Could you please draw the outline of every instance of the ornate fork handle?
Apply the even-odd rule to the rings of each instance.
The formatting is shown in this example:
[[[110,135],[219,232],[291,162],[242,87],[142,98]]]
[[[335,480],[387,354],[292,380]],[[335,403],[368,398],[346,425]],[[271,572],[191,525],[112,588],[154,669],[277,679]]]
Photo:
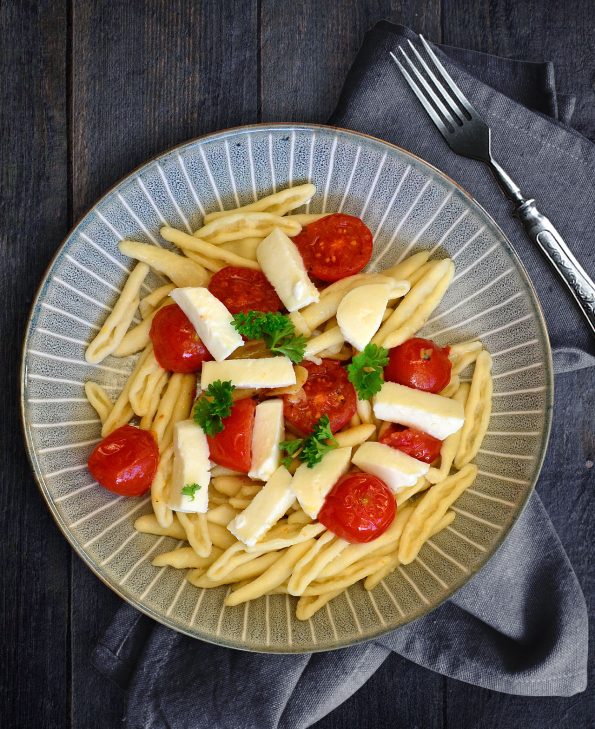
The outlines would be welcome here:
[[[516,211],[530,237],[541,249],[574,296],[594,333],[595,333],[595,284],[590,278],[573,255],[563,239],[550,220],[539,212],[532,198],[522,203]]]

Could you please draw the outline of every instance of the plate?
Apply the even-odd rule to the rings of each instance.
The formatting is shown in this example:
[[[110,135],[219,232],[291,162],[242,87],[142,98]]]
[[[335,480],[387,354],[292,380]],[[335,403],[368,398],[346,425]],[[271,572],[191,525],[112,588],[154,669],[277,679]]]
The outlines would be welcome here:
[[[160,622],[194,637],[232,647],[258,651],[297,652],[335,649],[382,634],[431,611],[472,577],[498,548],[529,497],[542,464],[550,428],[552,399],[552,364],[548,338],[535,291],[505,235],[485,211],[451,179],[404,150],[358,133],[322,126],[281,124],[243,127],[213,134],[174,148],[133,172],[108,192],[74,228],[53,259],[35,299],[25,337],[22,372],[22,413],[27,447],[37,481],[52,514],[73,548],[92,570],[121,597]],[[176,547],[176,540],[134,532],[133,521],[151,509],[149,498],[119,498],[94,483],[85,462],[100,437],[100,422],[84,396],[83,383],[92,378],[115,396],[128,376],[133,361],[110,357],[97,366],[86,363],[83,351],[112,307],[133,263],[117,251],[123,237],[166,246],[157,232],[165,223],[189,232],[199,227],[204,212],[246,204],[260,196],[305,181],[314,181],[318,192],[304,212],[340,211],[362,217],[374,234],[373,268],[388,266],[419,249],[447,252],[457,265],[453,284],[422,332],[443,344],[480,337],[493,356],[494,390],[493,413],[487,435],[476,459],[480,477],[455,503],[456,521],[426,544],[413,564],[399,568],[370,593],[358,583],[304,623],[294,618],[294,598],[280,594],[235,607],[223,607],[226,588],[202,591],[184,580],[184,572],[151,566],[153,556]],[[146,293],[164,282],[153,273],[145,282]]]

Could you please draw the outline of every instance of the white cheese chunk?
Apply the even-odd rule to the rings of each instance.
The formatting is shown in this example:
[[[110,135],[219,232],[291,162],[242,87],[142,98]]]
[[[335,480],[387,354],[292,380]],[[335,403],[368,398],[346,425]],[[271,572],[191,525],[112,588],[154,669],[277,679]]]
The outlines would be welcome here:
[[[296,383],[296,376],[291,361],[286,356],[255,359],[238,359],[221,362],[212,361],[204,362],[202,366],[201,379],[201,387],[204,391],[215,380],[230,381],[236,388],[267,388],[286,387]]]
[[[260,403],[256,406],[251,451],[252,455],[251,466],[248,477],[266,482],[280,465],[280,451],[279,444],[284,438],[283,399],[269,399]]]
[[[232,324],[233,317],[223,303],[209,292],[207,288],[200,287],[192,288],[178,288],[171,291],[170,296],[180,307],[190,320],[201,340],[215,360],[220,361],[229,356],[234,350],[243,345],[242,337]]]
[[[359,447],[352,460],[353,464],[358,466],[361,470],[376,476],[384,482],[395,492],[415,484],[419,478],[427,473],[430,467],[429,465],[385,444],[374,442],[366,442]]]
[[[259,245],[256,252],[256,256],[263,272],[275,289],[279,297],[289,312],[293,312],[319,300],[319,292],[308,276],[301,256],[297,248],[288,236],[276,227]]]
[[[462,403],[443,396],[426,392],[391,382],[385,382],[374,399],[374,413],[379,419],[397,423],[418,429],[442,440],[461,429],[464,422],[464,409]]]
[[[345,474],[349,467],[352,449],[348,447],[334,449],[324,455],[321,461],[312,468],[304,463],[296,471],[291,486],[304,512],[312,518],[316,518],[324,502],[326,496],[341,476]]]
[[[391,287],[387,284],[380,283],[361,286],[353,289],[344,296],[339,304],[336,315],[338,324],[345,340],[361,351],[370,341],[379,328],[391,293]]]
[[[290,486],[293,477],[284,466],[280,466],[264,486],[254,497],[248,507],[235,517],[227,526],[228,530],[238,539],[248,546],[254,546],[266,533],[285,513],[295,503],[295,495]]]
[[[210,466],[208,442],[205,433],[193,420],[184,420],[176,423],[174,427],[174,444],[173,469],[167,504],[174,511],[207,513],[208,508],[208,490],[210,479]],[[183,488],[196,484],[200,486],[192,493],[183,494]]]

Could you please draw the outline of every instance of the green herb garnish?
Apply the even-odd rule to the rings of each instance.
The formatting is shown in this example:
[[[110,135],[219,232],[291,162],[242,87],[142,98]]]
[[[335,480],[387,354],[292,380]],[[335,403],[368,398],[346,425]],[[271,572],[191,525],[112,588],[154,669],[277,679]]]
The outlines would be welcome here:
[[[193,415],[194,421],[202,428],[206,435],[213,436],[222,431],[224,426],[222,421],[231,414],[233,404],[232,393],[235,388],[230,381],[225,381],[217,380],[210,384],[205,392],[196,402]]]
[[[338,446],[337,442],[333,435],[331,430],[329,417],[326,415],[321,417],[315,425],[311,433],[307,438],[281,442],[280,445],[281,450],[286,452],[287,456],[282,461],[287,468],[290,465],[292,460],[296,457],[301,461],[306,463],[309,468],[313,468],[316,464],[320,462],[325,454]]]
[[[189,496],[191,501],[195,501],[195,493],[201,489],[201,485],[195,483],[187,484],[182,488],[181,493],[186,496]]]
[[[249,339],[263,339],[267,347],[272,353],[287,356],[292,362],[297,363],[302,361],[306,345],[306,337],[296,334],[294,324],[289,317],[280,313],[272,312],[261,312],[252,310],[246,313],[242,312],[235,314],[233,318],[233,325],[239,333]]]
[[[383,369],[388,363],[388,350],[374,344],[368,344],[361,353],[353,357],[352,363],[347,368],[349,381],[355,386],[360,400],[368,400],[380,390],[384,382],[383,375]]]

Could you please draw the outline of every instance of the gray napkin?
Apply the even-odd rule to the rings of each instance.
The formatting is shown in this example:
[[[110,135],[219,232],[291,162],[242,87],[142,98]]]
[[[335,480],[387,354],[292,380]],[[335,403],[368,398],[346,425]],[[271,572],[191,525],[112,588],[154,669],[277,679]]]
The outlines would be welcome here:
[[[302,729],[313,725],[365,683],[392,651],[447,676],[495,690],[524,695],[571,695],[586,689],[587,612],[580,586],[539,497],[535,493],[501,549],[475,578],[434,612],[375,641],[328,653],[281,656],[246,653],[192,640],[155,623],[124,604],[92,655],[96,667],[128,691],[127,727],[136,728]],[[555,222],[588,269],[589,229],[595,217],[595,199],[591,182],[595,160],[594,146],[558,120],[569,121],[574,101],[556,95],[553,70],[549,65],[523,63],[447,48],[448,57],[438,50],[452,75],[494,127],[494,149],[501,161]],[[477,163],[454,157],[417,104],[387,55],[412,32],[384,22],[369,32],[348,78],[332,123],[378,136],[405,147],[439,167],[476,194],[477,199],[491,212],[513,241],[541,295],[554,347],[558,373],[593,365],[593,345],[570,297],[526,239],[488,172]],[[570,493],[579,464],[566,460],[543,472],[538,489],[549,497],[562,483]],[[578,426],[568,422],[569,438]],[[509,96],[536,110],[530,111]]]

